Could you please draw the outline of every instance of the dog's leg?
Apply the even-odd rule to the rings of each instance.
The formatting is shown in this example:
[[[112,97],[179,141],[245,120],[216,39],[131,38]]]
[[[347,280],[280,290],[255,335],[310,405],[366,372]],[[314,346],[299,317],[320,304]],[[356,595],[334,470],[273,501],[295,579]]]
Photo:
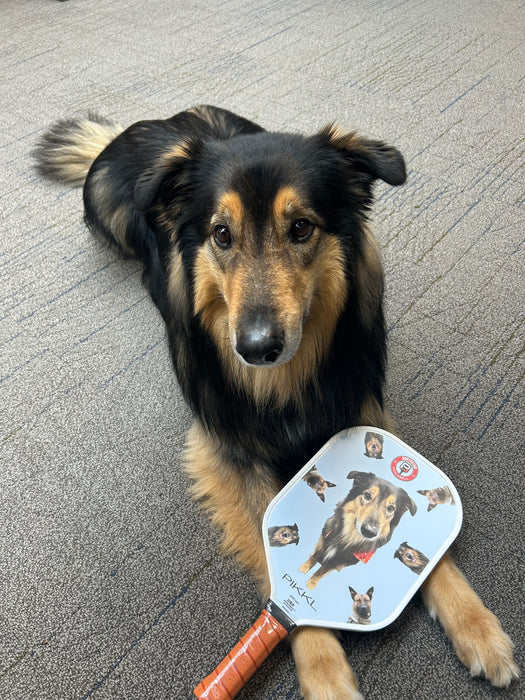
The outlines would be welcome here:
[[[317,564],[317,560],[314,555],[316,553],[312,553],[307,561],[306,561],[299,567],[299,571],[302,573],[306,573]]]
[[[323,564],[312,576],[310,579],[308,579],[305,585],[309,590],[313,590],[317,585],[321,579],[326,575],[332,571],[334,571],[334,567],[327,565]]]
[[[336,635],[327,629],[308,627],[300,627],[290,635],[290,640],[298,674],[300,687],[305,700],[363,700],[363,696],[359,692],[356,680],[342,647]]]
[[[195,425],[190,432],[186,455],[186,468],[194,483],[194,495],[203,501],[214,523],[222,529],[224,550],[235,555],[260,583],[264,599],[268,598],[270,591],[261,527],[264,511],[281,486],[270,478],[263,469],[243,473],[224,462],[217,448],[203,430]],[[297,667],[301,690],[306,700],[362,700],[355,679],[344,652],[334,632],[319,628],[300,628],[291,633],[290,640]]]
[[[452,641],[459,659],[468,667],[472,676],[484,674],[495,687],[507,687],[511,681],[519,676],[519,669],[513,659],[512,642],[504,631],[495,615],[487,609],[455,565],[451,555],[447,552],[429,576],[422,589],[424,602],[432,617],[439,619],[446,632]]]
[[[506,687],[520,674],[519,669],[513,659],[513,645],[507,634],[503,631],[497,618],[483,604],[456,566],[450,554],[446,553],[423,585],[422,590],[424,602],[432,617],[438,618],[453,643],[459,658],[469,669],[472,676],[483,674],[497,687]],[[379,405],[375,400],[371,399],[364,404],[360,423],[374,425],[395,433],[395,427],[391,418]]]

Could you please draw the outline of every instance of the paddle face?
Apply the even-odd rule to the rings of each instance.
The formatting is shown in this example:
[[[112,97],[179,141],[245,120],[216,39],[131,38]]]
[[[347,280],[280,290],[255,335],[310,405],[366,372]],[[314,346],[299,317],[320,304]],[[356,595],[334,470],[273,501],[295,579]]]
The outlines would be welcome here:
[[[371,426],[348,429],[333,437],[292,480],[269,505],[262,525],[271,584],[271,600],[296,623],[363,631],[380,629],[395,620],[456,537],[461,526],[462,510],[459,496],[451,481],[436,467],[393,435]]]

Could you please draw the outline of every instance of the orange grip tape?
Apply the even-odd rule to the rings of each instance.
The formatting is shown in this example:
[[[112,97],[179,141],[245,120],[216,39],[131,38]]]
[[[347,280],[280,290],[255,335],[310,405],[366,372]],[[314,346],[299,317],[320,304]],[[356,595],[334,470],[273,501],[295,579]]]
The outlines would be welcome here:
[[[202,700],[232,700],[281,640],[287,636],[287,630],[265,609],[254,624],[241,639],[234,648],[223,660],[194,690],[196,697]]]

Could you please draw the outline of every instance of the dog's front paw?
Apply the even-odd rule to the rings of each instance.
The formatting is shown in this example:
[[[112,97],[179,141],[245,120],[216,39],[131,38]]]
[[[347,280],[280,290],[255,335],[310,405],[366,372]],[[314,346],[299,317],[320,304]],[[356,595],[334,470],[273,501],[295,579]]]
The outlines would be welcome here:
[[[506,687],[521,674],[513,656],[513,645],[509,637],[502,629],[497,617],[485,607],[476,609],[476,614],[464,620],[464,624],[456,628],[452,638],[458,657],[469,669],[472,676],[484,675],[495,687]]]
[[[302,627],[295,631],[291,636],[290,640],[297,670],[301,691],[305,700],[363,700],[363,696],[359,692],[356,680],[342,647],[335,634],[329,630],[318,628]]]

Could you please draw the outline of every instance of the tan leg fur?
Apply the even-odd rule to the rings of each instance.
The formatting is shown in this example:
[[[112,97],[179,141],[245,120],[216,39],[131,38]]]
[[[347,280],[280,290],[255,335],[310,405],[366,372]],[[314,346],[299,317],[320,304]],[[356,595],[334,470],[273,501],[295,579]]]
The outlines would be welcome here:
[[[186,468],[189,475],[194,481],[193,496],[202,500],[214,523],[221,529],[223,536],[223,546],[226,552],[236,555],[242,565],[247,568],[260,583],[264,601],[269,596],[270,588],[261,529],[262,519],[267,506],[280,489],[280,483],[269,481],[266,472],[254,470],[247,474],[242,473],[223,462],[211,439],[196,423],[189,433],[186,457]],[[342,647],[335,633],[326,629],[303,627],[293,632],[290,637],[294,658],[296,663],[301,690],[306,700],[363,700]]]
[[[472,676],[484,674],[491,683],[498,687],[506,687],[521,674],[513,658],[513,644],[494,614],[487,609],[455,564],[451,555],[447,552],[429,576],[422,589],[424,602],[431,616],[439,619],[445,631],[452,641],[459,659],[468,667]],[[385,413],[381,418],[381,410],[375,402],[370,402],[364,407],[363,417],[372,419],[370,424],[394,432],[392,419]]]
[[[423,586],[423,599],[432,617],[439,619],[445,631],[452,641],[459,659],[468,667],[472,676],[484,674],[496,687],[506,687],[519,676],[519,670],[513,659],[512,642],[493,613],[488,610],[455,565],[451,555],[446,553]]]

